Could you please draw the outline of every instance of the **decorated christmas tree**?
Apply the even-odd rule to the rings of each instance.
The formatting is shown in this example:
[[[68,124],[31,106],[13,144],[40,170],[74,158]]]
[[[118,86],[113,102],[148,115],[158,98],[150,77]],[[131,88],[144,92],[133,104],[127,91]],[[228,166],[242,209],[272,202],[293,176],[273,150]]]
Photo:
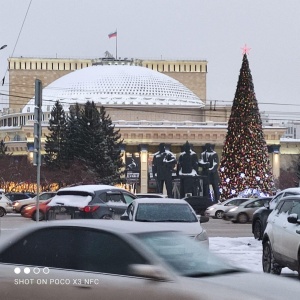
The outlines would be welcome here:
[[[228,125],[228,129],[224,145],[220,162],[220,187],[221,199],[226,199],[234,197],[242,193],[254,195],[266,195],[271,194],[274,189],[274,181],[268,153],[267,145],[263,134],[262,123],[254,90],[254,86],[247,56],[247,52],[244,48],[243,59],[234,100]]]

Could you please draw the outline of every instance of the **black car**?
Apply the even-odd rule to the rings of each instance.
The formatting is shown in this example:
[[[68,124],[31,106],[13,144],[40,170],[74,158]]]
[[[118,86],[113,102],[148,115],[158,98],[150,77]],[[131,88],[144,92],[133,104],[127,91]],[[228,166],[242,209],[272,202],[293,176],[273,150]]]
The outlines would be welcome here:
[[[22,200],[35,197],[36,194],[29,192],[8,192],[10,193],[6,193],[5,196],[11,200],[13,202],[18,200]]]
[[[264,231],[267,225],[267,221],[268,217],[272,211],[282,198],[288,196],[295,195],[299,195],[300,193],[300,188],[289,188],[282,191],[272,198],[271,196],[269,203],[264,207],[262,207],[256,210],[253,215],[252,224],[252,232],[254,236],[255,239],[261,240],[263,236]]]
[[[127,205],[133,201],[136,197],[135,195],[124,189],[106,185],[82,185],[78,186],[60,189],[48,204],[50,208],[47,213],[46,219],[50,220],[65,219],[120,219],[120,216],[124,213],[127,208]]]
[[[184,200],[190,204],[190,205],[194,210],[197,214],[204,216],[205,214],[206,209],[210,206],[216,203],[217,202],[214,202],[210,199],[208,197],[200,196],[189,196],[182,199]]]

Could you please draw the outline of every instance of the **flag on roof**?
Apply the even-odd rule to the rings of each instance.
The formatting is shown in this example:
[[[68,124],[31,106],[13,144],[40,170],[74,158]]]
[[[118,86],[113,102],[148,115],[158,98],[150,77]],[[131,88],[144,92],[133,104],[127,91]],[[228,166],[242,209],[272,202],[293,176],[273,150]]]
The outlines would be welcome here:
[[[117,37],[117,31],[115,31],[113,32],[108,35],[109,38],[116,37]]]

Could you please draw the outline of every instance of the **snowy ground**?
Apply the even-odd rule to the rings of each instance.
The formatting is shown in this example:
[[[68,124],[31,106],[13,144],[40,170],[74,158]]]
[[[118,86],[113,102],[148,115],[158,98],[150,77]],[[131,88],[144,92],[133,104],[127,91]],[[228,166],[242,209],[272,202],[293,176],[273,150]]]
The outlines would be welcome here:
[[[261,259],[262,255],[262,246],[261,241],[258,241],[251,237],[227,238],[223,237],[210,237],[210,250],[212,251],[220,257],[224,258],[228,262],[235,266],[252,271],[257,272],[263,272],[262,267]],[[289,274],[293,273],[298,274],[295,272],[293,272],[287,268],[282,269],[282,274]]]

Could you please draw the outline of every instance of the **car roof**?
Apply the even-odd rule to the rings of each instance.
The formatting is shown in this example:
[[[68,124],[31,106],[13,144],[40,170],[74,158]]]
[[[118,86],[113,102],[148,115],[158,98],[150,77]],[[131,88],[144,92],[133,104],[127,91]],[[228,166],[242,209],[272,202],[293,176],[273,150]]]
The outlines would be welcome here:
[[[135,222],[126,221],[122,220],[84,219],[72,219],[70,220],[58,220],[46,222],[40,222],[37,224],[32,224],[25,227],[20,231],[16,232],[9,236],[3,238],[3,243],[0,244],[0,250],[6,247],[8,243],[28,234],[36,230],[44,228],[67,227],[83,227],[87,228],[103,230],[114,233],[119,234],[136,234],[140,233],[161,232],[165,232],[178,231],[162,228],[160,224],[154,223],[144,223],[142,222],[137,225]]]
[[[288,188],[281,191],[282,192],[292,192],[300,194],[300,187],[294,187],[292,188]]]
[[[236,197],[234,198],[227,199],[224,201],[220,203],[223,204],[224,204],[229,202],[233,200],[238,200],[242,199],[249,200],[253,198],[238,197]]]
[[[248,200],[247,201],[242,203],[241,206],[245,206],[249,203],[255,202],[255,201],[263,199],[268,200],[270,200],[270,197],[261,197],[257,198],[252,198]]]
[[[157,198],[148,198],[144,197],[146,198],[138,198],[134,200],[134,202],[139,203],[158,203],[163,204],[161,203],[172,204],[187,204],[187,203],[184,199],[180,199],[164,198],[161,197]]]
[[[63,191],[83,191],[91,193],[93,193],[96,191],[110,189],[117,189],[126,191],[125,189],[109,185],[104,185],[98,184],[100,185],[80,185],[71,187],[67,187],[59,189],[58,192]]]

